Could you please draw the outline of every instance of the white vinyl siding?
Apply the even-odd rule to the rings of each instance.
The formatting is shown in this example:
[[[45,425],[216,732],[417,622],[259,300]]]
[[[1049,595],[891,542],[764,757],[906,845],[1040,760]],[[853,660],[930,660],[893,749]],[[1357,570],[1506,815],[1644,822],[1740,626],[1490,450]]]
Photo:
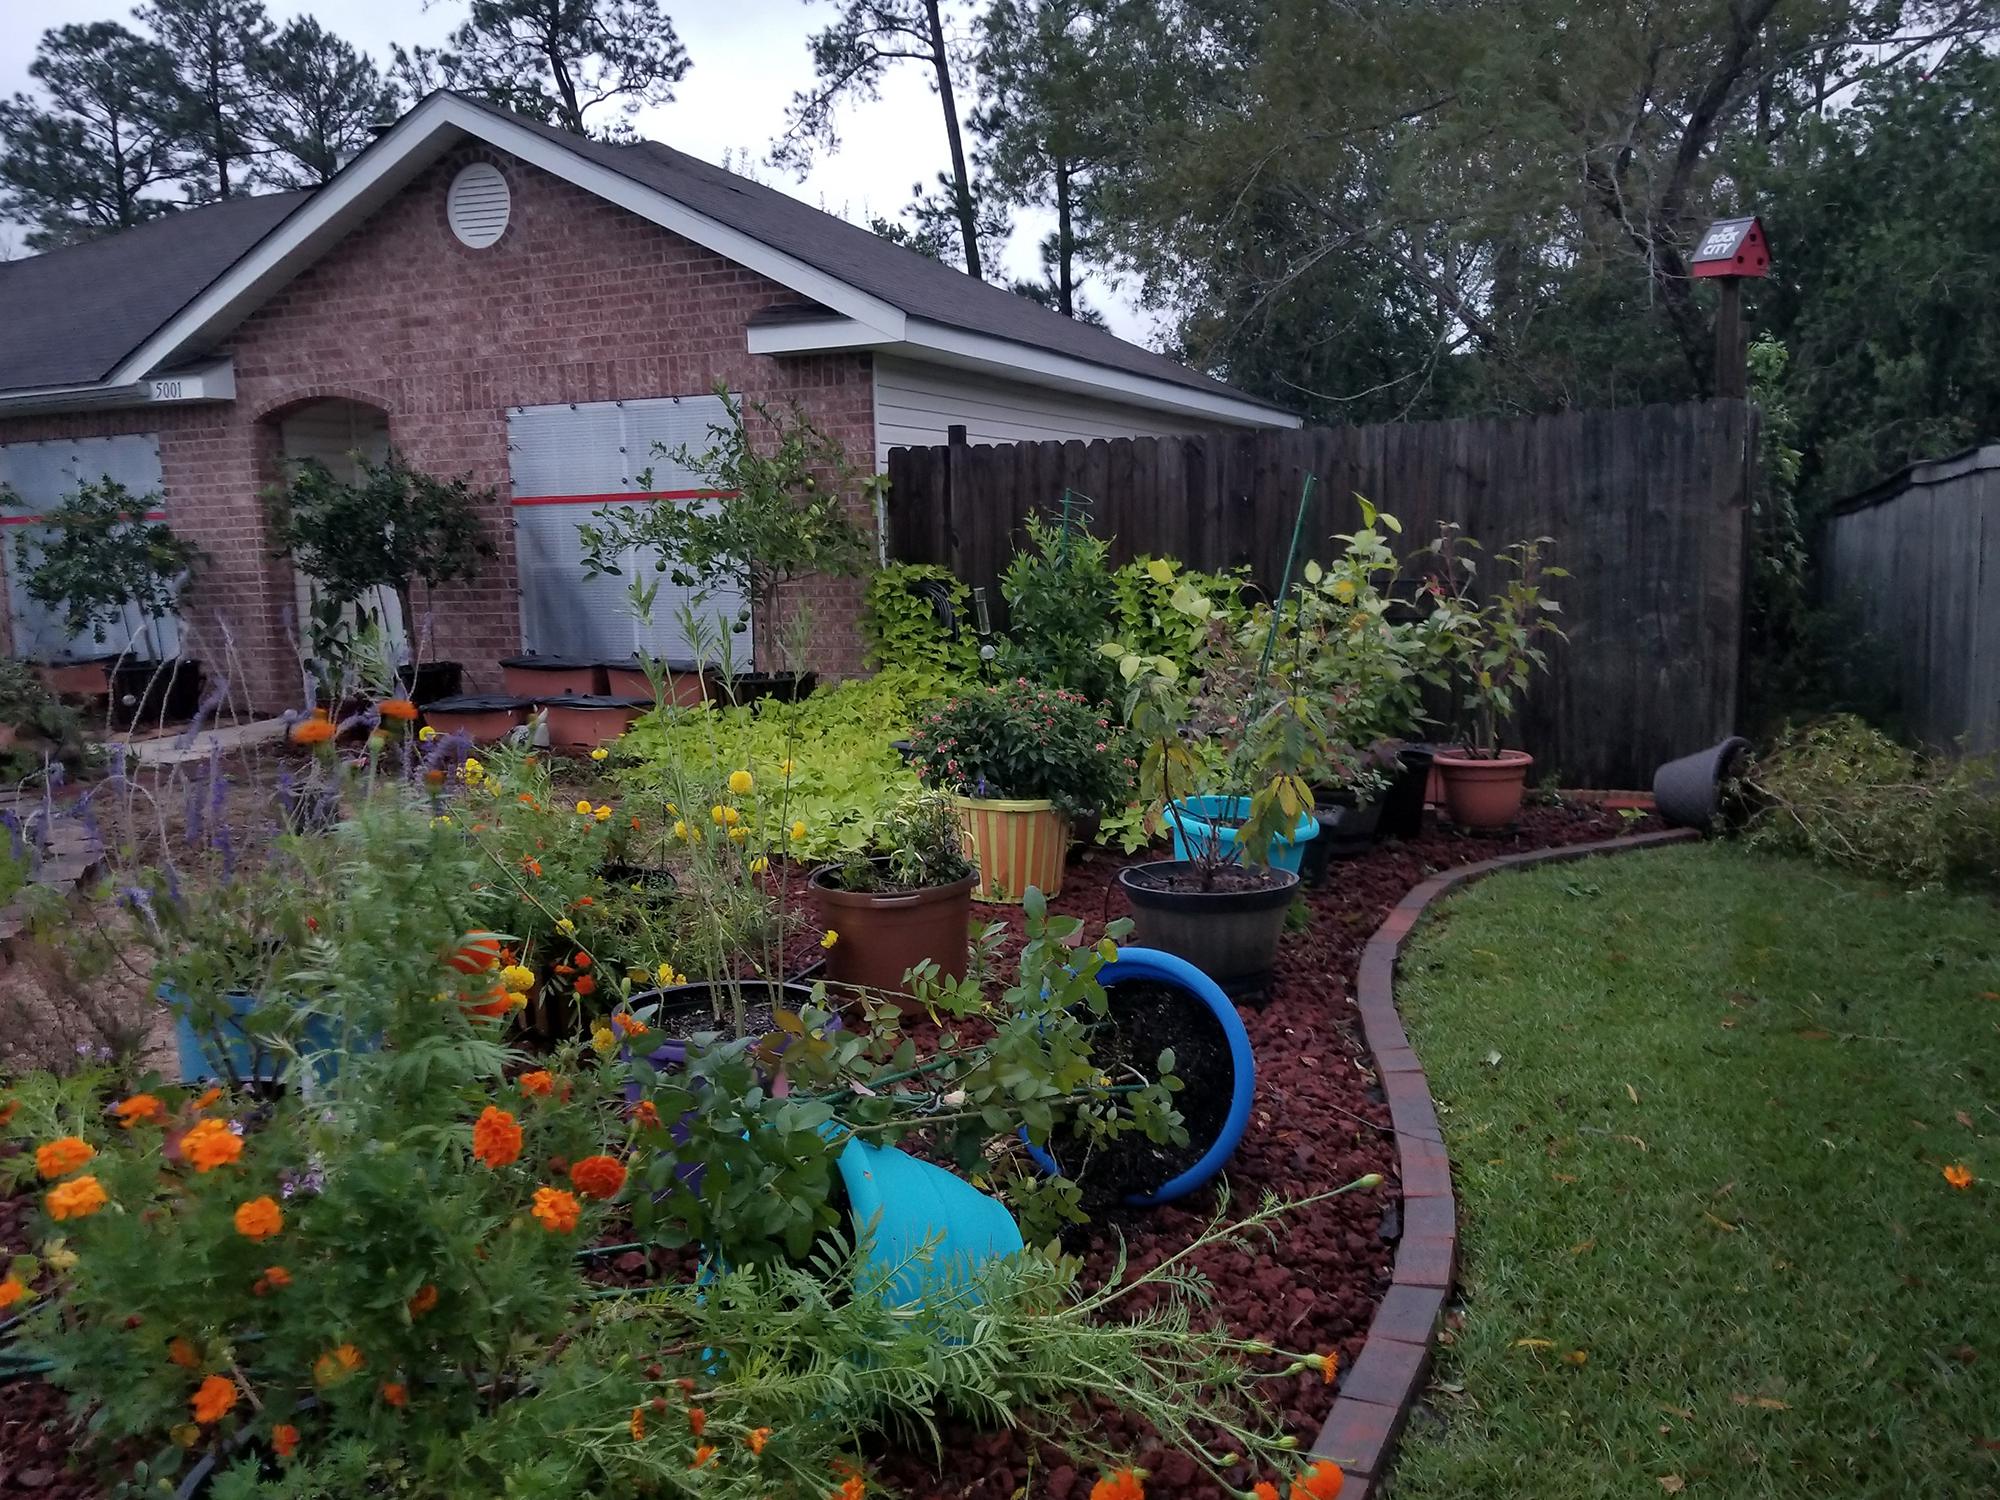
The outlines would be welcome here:
[[[1174,435],[1213,429],[1215,425],[1030,384],[992,378],[949,367],[878,357],[875,364],[876,463],[884,468],[891,447],[944,445],[950,425],[964,425],[972,445]]]

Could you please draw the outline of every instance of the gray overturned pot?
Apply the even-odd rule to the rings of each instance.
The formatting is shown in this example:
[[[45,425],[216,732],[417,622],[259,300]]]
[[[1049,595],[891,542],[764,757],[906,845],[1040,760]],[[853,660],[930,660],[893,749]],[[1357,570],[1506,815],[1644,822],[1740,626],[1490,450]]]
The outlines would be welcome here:
[[[1722,789],[1739,760],[1751,748],[1748,739],[1732,735],[1711,748],[1662,764],[1655,773],[1653,789],[1657,812],[1672,825],[1708,830],[1713,827],[1722,811]]]

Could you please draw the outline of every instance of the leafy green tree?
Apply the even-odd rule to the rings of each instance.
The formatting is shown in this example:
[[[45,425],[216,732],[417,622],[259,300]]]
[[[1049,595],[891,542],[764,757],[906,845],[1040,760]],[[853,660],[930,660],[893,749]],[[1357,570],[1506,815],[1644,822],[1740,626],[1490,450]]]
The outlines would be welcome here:
[[[45,98],[18,94],[0,104],[0,209],[27,224],[26,247],[39,252],[135,225],[173,207],[153,190],[178,178],[183,167],[171,123],[172,64],[162,48],[112,21],[57,27],[43,34],[29,71]]]
[[[876,100],[884,73],[898,61],[914,61],[927,66],[942,109],[951,165],[948,182],[959,231],[964,269],[975,278],[985,279],[977,198],[968,162],[956,97],[954,73],[957,60],[945,23],[946,0],[839,0],[839,14],[833,24],[815,34],[809,41],[817,86],[793,95],[786,133],[773,152],[774,163],[803,172],[816,149],[837,150],[836,114],[849,98]]]
[[[106,478],[82,484],[43,517],[44,525],[15,538],[16,561],[28,595],[59,614],[72,637],[88,632],[98,644],[106,640],[106,627],[138,615],[142,634],[158,652],[157,624],[176,610],[190,569],[201,555],[193,544],[175,535],[167,523],[145,520],[146,513],[161,502],[158,493],[135,497],[121,482]]]
[[[927,191],[922,183],[912,184],[911,199],[897,221],[871,216],[868,226],[873,233],[958,269],[966,270],[958,197],[951,177],[940,172],[933,187]],[[983,182],[976,179],[972,186],[976,238],[981,242],[1004,239],[1009,226],[1005,207]]]
[[[627,120],[643,106],[667,103],[692,62],[659,0],[474,0],[467,20],[452,35],[447,49],[395,47],[392,72],[406,93],[417,97],[439,86],[457,88],[579,134],[590,134],[590,116],[601,106],[612,106]]]
[[[191,201],[205,202],[228,198],[245,188],[250,165],[262,148],[257,136],[257,110],[260,93],[259,65],[275,34],[261,0],[154,0],[134,13],[152,32],[172,63],[174,114],[183,145],[200,166],[186,181]]]
[[[299,16],[287,23],[254,59],[260,98],[256,116],[257,129],[271,153],[259,164],[259,180],[279,188],[312,186],[326,181],[369,142],[371,125],[395,113],[395,95],[371,60],[342,38],[326,30],[312,16]]]

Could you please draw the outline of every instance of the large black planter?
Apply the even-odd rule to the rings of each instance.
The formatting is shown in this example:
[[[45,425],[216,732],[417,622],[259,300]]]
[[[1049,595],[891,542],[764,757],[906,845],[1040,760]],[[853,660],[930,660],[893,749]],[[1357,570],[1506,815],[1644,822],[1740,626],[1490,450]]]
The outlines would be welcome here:
[[[460,696],[463,692],[463,664],[453,661],[432,661],[413,666],[399,666],[397,675],[409,700],[421,708],[442,700]]]
[[[1331,860],[1359,857],[1374,846],[1382,819],[1385,793],[1359,798],[1347,793],[1338,793],[1318,799],[1314,813],[1320,834],[1303,847],[1300,875],[1308,887],[1317,887],[1324,879]]]
[[[199,709],[205,676],[200,661],[184,657],[165,662],[122,660],[110,668],[108,676],[111,721],[116,729],[127,730],[165,722],[181,722],[192,718]]]
[[[1743,755],[1750,750],[1749,740],[1733,735],[1709,749],[1662,764],[1656,771],[1653,786],[1657,811],[1672,825],[1709,831],[1724,812],[1722,790]]]
[[[729,680],[728,693],[730,701],[737,705],[752,704],[768,699],[787,703],[796,702],[809,696],[817,686],[818,678],[815,672],[794,673],[790,672],[766,673],[749,672],[733,674]]]
[[[1269,867],[1227,866],[1217,874],[1217,889],[1196,889],[1194,861],[1158,861],[1125,867],[1117,877],[1135,914],[1133,940],[1140,946],[1165,951],[1185,960],[1214,980],[1233,1000],[1261,997],[1268,986],[1286,916],[1301,882],[1297,874]]]

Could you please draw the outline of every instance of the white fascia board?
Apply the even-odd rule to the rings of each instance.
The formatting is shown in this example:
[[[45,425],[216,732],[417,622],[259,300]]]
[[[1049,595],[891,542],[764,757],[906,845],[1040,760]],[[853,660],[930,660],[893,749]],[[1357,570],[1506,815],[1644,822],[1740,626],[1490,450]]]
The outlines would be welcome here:
[[[871,326],[892,326],[902,318],[895,308],[622,174],[588,160],[550,138],[445,93],[429,96],[119,365],[106,383],[129,384],[169,360],[229,331],[280,286],[301,272],[358,223],[385,203],[461,139],[475,138],[772,279],[777,283]]]
[[[1129,405],[1236,425],[1293,430],[1303,426],[1303,419],[1244,398],[1199,390],[1164,380],[1112,368],[1080,358],[922,320],[909,319],[904,344],[894,352],[905,357],[974,370],[1040,386],[1068,390]]]
[[[747,332],[747,349],[750,354],[769,355],[875,348],[900,343],[904,336],[906,321],[900,310],[894,310],[886,328],[849,318],[802,319],[795,321],[765,325],[752,325]]]
[[[118,384],[107,381],[88,385],[40,388],[0,393],[0,417],[23,416],[56,411],[140,406],[148,404],[148,393],[143,383],[133,382]]]
[[[222,357],[163,372],[157,376],[121,385],[111,382],[0,393],[0,416],[23,416],[37,413],[97,409],[134,408],[202,403],[213,404],[230,402],[236,397],[233,358]]]

